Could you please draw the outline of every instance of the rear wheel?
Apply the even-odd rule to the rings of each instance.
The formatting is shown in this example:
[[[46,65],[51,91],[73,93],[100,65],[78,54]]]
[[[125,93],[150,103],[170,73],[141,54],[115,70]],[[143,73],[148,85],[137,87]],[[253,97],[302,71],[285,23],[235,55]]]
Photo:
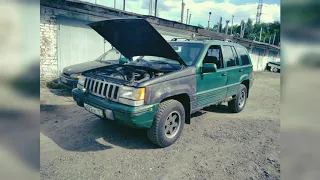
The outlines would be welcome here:
[[[247,89],[245,85],[241,84],[240,83],[240,87],[238,93],[235,98],[235,99],[232,100],[228,102],[228,106],[232,112],[233,112],[237,113],[242,111],[245,106],[247,98]]]
[[[149,139],[155,144],[161,147],[166,147],[171,145],[177,141],[181,134],[184,126],[185,120],[185,111],[183,106],[179,101],[173,100],[168,100],[161,103],[154,118],[154,120],[153,124],[149,130],[147,131]]]

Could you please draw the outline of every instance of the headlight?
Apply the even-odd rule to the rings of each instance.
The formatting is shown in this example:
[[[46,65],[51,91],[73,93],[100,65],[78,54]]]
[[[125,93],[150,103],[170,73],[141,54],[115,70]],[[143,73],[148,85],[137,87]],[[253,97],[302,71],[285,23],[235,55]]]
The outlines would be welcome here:
[[[84,76],[80,76],[79,81],[78,79],[78,84],[84,85],[84,84],[86,77]]]
[[[78,79],[82,76],[80,74],[71,74],[70,77],[72,78],[76,78]]]
[[[125,104],[133,106],[139,106],[144,104],[145,94],[145,88],[136,88],[124,86],[122,86],[119,91],[119,102]]]

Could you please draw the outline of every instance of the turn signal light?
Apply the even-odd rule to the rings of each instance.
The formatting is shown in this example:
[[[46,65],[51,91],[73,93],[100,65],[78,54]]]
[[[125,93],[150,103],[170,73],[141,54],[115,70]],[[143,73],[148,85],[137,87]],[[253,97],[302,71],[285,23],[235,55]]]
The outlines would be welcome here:
[[[139,91],[138,96],[138,100],[144,100],[145,98],[145,88],[140,88]]]

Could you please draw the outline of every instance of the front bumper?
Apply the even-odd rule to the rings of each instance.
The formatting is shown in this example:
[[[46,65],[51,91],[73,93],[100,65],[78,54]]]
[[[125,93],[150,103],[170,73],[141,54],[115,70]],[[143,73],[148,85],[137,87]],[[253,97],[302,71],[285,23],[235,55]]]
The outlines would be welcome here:
[[[59,78],[61,84],[67,88],[72,89],[77,87],[78,79],[69,77],[62,74],[61,74]]]
[[[113,114],[114,120],[120,123],[121,124],[137,128],[150,128],[152,125],[155,113],[156,113],[158,106],[158,104],[146,105],[135,107],[122,104],[110,101],[107,101],[99,97],[94,96],[90,94],[86,94],[82,91],[77,88],[76,88],[72,90],[73,99],[76,101],[79,106],[83,107],[85,103],[99,109],[103,110],[104,116],[106,115],[105,109],[106,110],[111,110]]]

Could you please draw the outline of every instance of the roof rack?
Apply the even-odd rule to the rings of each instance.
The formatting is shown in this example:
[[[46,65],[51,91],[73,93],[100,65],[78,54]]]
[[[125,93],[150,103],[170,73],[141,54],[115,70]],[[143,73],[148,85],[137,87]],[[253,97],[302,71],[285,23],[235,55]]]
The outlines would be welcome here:
[[[214,38],[210,37],[196,37],[198,38],[193,38],[191,39],[197,41],[198,40],[202,41],[207,40],[216,40]]]
[[[174,38],[170,40],[173,41],[177,41],[179,39],[185,39],[185,41],[190,41],[190,39],[186,38]]]

